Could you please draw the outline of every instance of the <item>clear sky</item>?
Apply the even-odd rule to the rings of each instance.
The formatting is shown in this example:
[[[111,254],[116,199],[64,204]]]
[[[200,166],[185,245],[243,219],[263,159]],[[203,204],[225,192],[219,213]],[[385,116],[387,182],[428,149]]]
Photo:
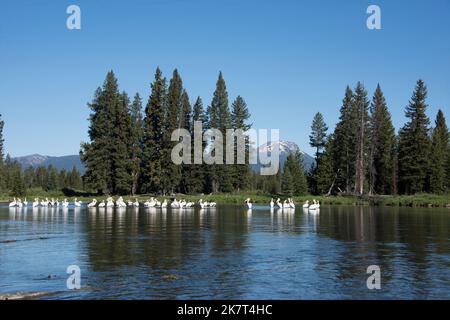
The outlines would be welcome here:
[[[433,121],[439,107],[450,119],[450,0],[416,1],[377,1],[350,0],[340,1],[237,0],[61,1],[2,0],[0,15],[0,113],[5,122],[6,151],[13,156],[32,154],[57,155],[78,154],[80,141],[87,141],[87,134],[89,109],[86,105],[91,99],[96,88],[102,84],[107,71],[113,69],[119,80],[120,89],[132,95],[138,91],[146,102],[156,67],[160,66],[165,76],[170,77],[173,68],[178,68],[192,100],[199,94],[206,105],[210,103],[218,72],[223,71],[231,100],[239,94],[245,98],[251,112],[254,128],[279,128],[282,139],[297,142],[301,148],[312,154],[308,137],[314,112],[321,111],[331,129],[336,123],[346,84],[353,85],[362,80],[371,97],[378,81],[385,94],[397,129],[405,122],[404,111],[418,78],[424,79],[429,89],[429,115]],[[368,30],[366,26],[366,9],[372,3],[381,7],[382,30]],[[71,3],[81,7],[81,30],[67,30],[66,25],[66,9]]]

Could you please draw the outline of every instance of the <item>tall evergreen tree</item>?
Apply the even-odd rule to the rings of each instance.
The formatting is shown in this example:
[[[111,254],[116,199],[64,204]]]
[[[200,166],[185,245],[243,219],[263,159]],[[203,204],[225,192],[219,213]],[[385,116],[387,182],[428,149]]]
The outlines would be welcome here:
[[[288,161],[286,161],[283,170],[281,178],[281,191],[284,195],[289,196],[293,196],[294,194],[294,179],[292,174],[290,171]]]
[[[316,191],[317,194],[327,194],[333,190],[331,190],[335,177],[333,158],[333,150],[334,144],[332,134],[327,139],[325,144],[324,151],[319,158],[317,168],[315,175]]]
[[[26,188],[23,177],[21,168],[19,164],[15,163],[11,168],[10,187],[12,197],[13,196],[18,197],[25,196],[26,194]]]
[[[3,165],[4,157],[4,140],[3,136],[4,122],[2,119],[2,115],[0,113],[0,166]]]
[[[142,100],[139,94],[137,92],[130,107],[129,112],[131,116],[130,137],[129,141],[130,163],[131,192],[133,195],[137,193],[139,188],[138,187],[139,178],[142,155],[143,139],[144,133],[143,123],[142,108]]]
[[[320,155],[321,150],[325,147],[326,141],[327,132],[328,128],[324,120],[323,115],[319,112],[317,112],[314,117],[313,120],[311,128],[311,135],[309,136],[310,142],[310,146],[316,149],[316,153],[315,156],[317,162]]]
[[[307,182],[305,174],[305,170],[303,166],[303,156],[298,149],[294,154],[288,156],[289,160],[289,170],[292,176],[293,180],[294,194],[297,195],[303,195],[307,194],[308,189]]]
[[[246,153],[244,154],[245,164],[237,164],[238,156],[237,152],[241,152],[241,150],[238,150],[238,142],[235,140],[233,144],[234,148],[234,163],[232,176],[233,178],[233,188],[239,191],[245,189],[249,187],[250,169],[249,164],[249,160],[250,142],[248,137],[245,137],[245,150],[242,150]],[[250,114],[246,103],[242,97],[238,96],[232,104],[231,119],[231,124],[233,129],[237,130],[241,130],[245,132],[251,128],[251,124],[247,123],[250,117]]]
[[[362,84],[359,81],[355,89],[354,103],[357,117],[356,128],[356,148],[355,171],[355,193],[361,196],[364,192],[364,187],[367,170],[367,149],[368,145],[367,143],[368,133],[369,117],[368,112],[369,102],[367,98],[367,93]]]
[[[1,113],[0,115],[0,193],[5,187],[5,179],[4,174],[5,176],[4,169],[4,143],[3,134],[4,122],[1,117]]]
[[[177,69],[175,69],[171,78],[167,92],[164,126],[165,133],[163,136],[164,142],[162,152],[162,169],[164,173],[161,177],[162,183],[167,191],[172,192],[178,189],[181,181],[181,166],[174,164],[171,158],[171,152],[173,148],[178,142],[171,141],[171,136],[173,131],[182,127],[181,122],[183,87],[182,80]]]
[[[142,192],[154,192],[160,191],[167,192],[167,188],[162,183],[161,177],[163,176],[161,161],[162,151],[164,144],[163,140],[165,132],[163,125],[164,121],[166,101],[166,80],[163,76],[159,68],[157,68],[154,80],[151,86],[151,93],[145,110],[144,127],[144,139],[141,178]]]
[[[357,127],[356,125],[357,115],[355,111],[353,100],[353,92],[348,85],[345,94],[340,111],[340,118],[333,135],[334,136],[333,157],[333,162],[335,166],[334,170],[338,175],[337,185],[338,189],[347,193],[351,192],[353,183],[354,183],[356,154],[356,139]]]
[[[181,109],[179,123],[180,121],[180,128],[186,129],[191,133],[193,132],[192,121],[192,110],[187,92],[183,90],[181,101]],[[181,173],[180,190],[184,193],[190,193],[193,188],[191,177],[192,164],[181,164]],[[192,150],[190,156],[192,162]]]
[[[193,163],[190,167],[190,176],[189,181],[190,181],[187,192],[190,193],[197,193],[205,191],[205,188],[208,170],[208,165],[204,164],[197,164]],[[194,122],[197,121],[202,123],[203,133],[202,131],[202,135],[206,129],[207,123],[207,117],[204,111],[203,107],[203,103],[200,97],[198,97],[193,107],[192,114],[192,119],[191,128],[195,127],[194,126]],[[191,132],[192,148],[194,153],[194,133],[193,128]],[[201,154],[198,155],[203,156],[203,151],[206,146],[206,142],[203,140]]]
[[[112,178],[112,192],[115,194],[130,194],[132,187],[132,179],[130,174],[131,162],[129,148],[130,139],[131,117],[128,111],[130,102],[127,94],[124,91],[119,97],[119,101],[116,105],[114,117],[114,124],[111,149],[113,150],[110,155],[112,162],[113,177]]]
[[[430,154],[430,191],[434,193],[441,194],[447,191],[447,186],[448,182],[446,181],[448,173],[446,170],[448,159],[449,133],[443,112],[439,110],[436,117],[435,124],[432,135],[432,151]]]
[[[423,80],[418,80],[413,94],[408,106],[406,108],[405,114],[409,121],[401,129],[399,133],[398,162],[399,188],[401,192],[409,194],[426,191],[426,180],[429,169],[430,143],[429,132],[429,127],[430,121],[426,114],[427,103],[426,105],[427,89]]]
[[[212,128],[220,130],[224,138],[223,141],[223,164],[212,164],[208,170],[211,183],[211,190],[215,192],[219,191],[224,192],[228,192],[232,190],[232,179],[230,166],[225,164],[226,158],[226,130],[231,128],[231,117],[228,102],[228,93],[226,87],[225,81],[221,72],[220,71],[216,86],[216,87],[211,104],[208,108],[209,121],[208,128]]]
[[[85,182],[88,187],[102,193],[109,193],[113,192],[113,177],[114,173],[111,155],[114,146],[113,139],[114,126],[115,122],[114,119],[116,108],[120,101],[119,96],[117,80],[113,72],[109,71],[102,88],[97,89],[93,100],[89,105],[92,112],[89,118],[90,122],[89,132],[90,143],[84,143],[81,145],[80,156],[86,167],[86,172],[84,176]]]
[[[395,144],[395,130],[392,123],[390,114],[382,91],[379,85],[378,85],[374,94],[370,108],[371,116],[370,120],[369,175],[369,193],[386,194],[393,194],[395,189],[394,182],[395,181],[394,174],[395,174],[394,167],[396,147]]]

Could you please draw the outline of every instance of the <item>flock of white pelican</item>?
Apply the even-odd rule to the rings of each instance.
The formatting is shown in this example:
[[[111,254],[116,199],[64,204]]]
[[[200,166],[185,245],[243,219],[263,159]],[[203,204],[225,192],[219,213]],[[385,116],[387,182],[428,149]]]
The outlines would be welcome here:
[[[138,199],[125,201],[121,196],[115,201],[111,196],[106,199],[99,202],[95,199],[86,204],[87,208],[110,208],[117,207],[115,208],[133,207],[137,208],[142,206],[146,208],[166,208],[169,206],[173,209],[187,209],[195,207],[195,203],[190,201],[175,199],[169,203],[166,199],[162,202],[153,197],[142,203],[139,202]],[[66,199],[60,202],[58,199],[50,199],[46,198],[41,200],[39,198],[35,198],[31,205],[33,208],[40,207],[57,207],[68,208],[71,203]],[[26,197],[24,201],[20,199],[13,198],[15,199],[9,204],[9,207],[23,208],[29,206]],[[197,204],[201,209],[212,208],[216,208],[216,202],[210,202],[200,199]],[[72,203],[74,207],[81,207],[83,203],[75,198]]]
[[[165,208],[169,207],[173,209],[189,209],[195,207],[196,203],[189,201],[175,199],[169,203],[166,199],[161,202],[156,198],[152,197],[141,204],[138,199],[125,201],[122,196],[115,200],[111,197],[108,198],[99,202],[95,198],[87,204],[87,208],[118,208],[133,207],[138,208],[142,206],[146,208]],[[58,199],[51,198],[50,200],[47,198],[40,200],[39,198],[35,198],[31,204],[33,208],[38,207],[56,207],[69,208],[70,202],[66,199],[60,202]],[[287,209],[295,209],[295,202],[290,198],[283,201],[282,203],[280,197],[276,201],[272,198],[269,204],[270,208]],[[311,205],[308,200],[302,205],[303,209],[314,212],[317,212],[320,208],[320,203],[314,199]],[[20,208],[29,206],[26,197],[24,201],[15,198],[8,206]],[[216,207],[216,202],[208,202],[200,199],[197,204],[201,209],[212,208]],[[83,203],[75,198],[72,203],[74,207],[81,207]],[[251,210],[253,206],[250,197],[245,200],[248,209]]]
[[[295,205],[294,201],[290,198],[286,199],[282,203],[280,198],[278,198],[275,202],[273,198],[272,198],[269,204],[269,205],[271,209],[275,208],[280,209],[295,209]],[[309,203],[309,200],[306,200],[302,207],[305,211],[311,211],[315,213],[317,213],[320,208],[320,203],[314,199],[312,204]],[[248,209],[251,210],[253,206],[253,205],[250,198],[247,198],[245,201],[246,204]]]

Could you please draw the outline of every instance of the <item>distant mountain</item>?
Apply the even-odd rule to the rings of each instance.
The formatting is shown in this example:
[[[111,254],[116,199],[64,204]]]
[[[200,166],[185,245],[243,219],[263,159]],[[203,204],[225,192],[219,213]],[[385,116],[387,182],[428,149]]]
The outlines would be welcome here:
[[[47,156],[36,154],[20,157],[12,158],[15,160],[25,169],[31,166],[35,168],[41,166],[47,166],[51,165],[55,167],[59,170],[65,169],[66,170],[71,170],[75,166],[79,172],[83,173],[85,172],[85,168],[80,159],[79,155],[72,155],[55,157],[53,156]]]
[[[277,145],[279,146],[280,158],[280,168],[283,168],[285,162],[289,154],[293,154],[299,151],[302,155],[303,165],[305,170],[309,170],[315,162],[314,158],[308,154],[301,150],[297,144],[293,142],[281,140],[282,141],[274,141],[261,145],[258,149],[258,155],[262,153],[268,154],[268,153],[272,152]],[[259,170],[260,164],[253,166],[254,171]]]
[[[55,157],[53,156],[47,156],[36,154],[26,156],[13,158],[15,160],[25,169],[31,166],[35,168],[41,166],[45,166],[52,165],[59,170],[65,169],[66,170],[70,170],[75,166],[82,174],[85,172],[85,168],[80,159],[79,155],[72,155]],[[302,151],[296,143],[287,141],[273,141],[260,146],[258,149],[258,154],[271,152],[276,146],[278,143],[280,152],[280,167],[282,168],[288,155],[300,151],[303,157],[303,163],[305,170],[309,170],[315,162],[314,158],[308,154]],[[259,172],[260,164],[252,165],[252,169]]]

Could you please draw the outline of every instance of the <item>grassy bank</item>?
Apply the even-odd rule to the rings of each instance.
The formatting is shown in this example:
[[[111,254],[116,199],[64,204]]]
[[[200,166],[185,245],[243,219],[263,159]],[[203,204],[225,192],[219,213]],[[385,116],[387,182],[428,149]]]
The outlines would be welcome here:
[[[315,199],[326,205],[361,205],[384,206],[398,206],[421,207],[450,207],[450,194],[445,195],[423,194],[415,195],[385,196],[365,196],[361,197],[351,196],[312,196],[312,195],[293,197],[294,201],[298,204],[302,203],[307,200]],[[268,204],[272,196],[254,193],[237,193],[227,194],[198,195],[177,195],[176,198],[196,202],[201,199],[208,201],[214,201],[220,204],[243,204],[246,198],[251,198],[252,203],[261,204]],[[105,196],[99,196],[89,195],[84,192],[73,192],[64,194],[63,192],[46,192],[40,189],[30,190],[26,197],[30,203],[35,197],[42,198],[57,198],[61,200],[65,198],[72,202],[75,197],[82,201],[91,201],[94,197],[99,201],[105,198]],[[138,198],[137,199],[142,202],[155,195],[140,195],[136,197],[124,196],[125,200]],[[12,200],[12,197],[7,195],[0,195],[0,202],[8,202]],[[167,197],[157,196],[158,199],[170,199],[173,197]],[[281,199],[287,198],[279,195]],[[278,196],[273,196],[276,200]]]

